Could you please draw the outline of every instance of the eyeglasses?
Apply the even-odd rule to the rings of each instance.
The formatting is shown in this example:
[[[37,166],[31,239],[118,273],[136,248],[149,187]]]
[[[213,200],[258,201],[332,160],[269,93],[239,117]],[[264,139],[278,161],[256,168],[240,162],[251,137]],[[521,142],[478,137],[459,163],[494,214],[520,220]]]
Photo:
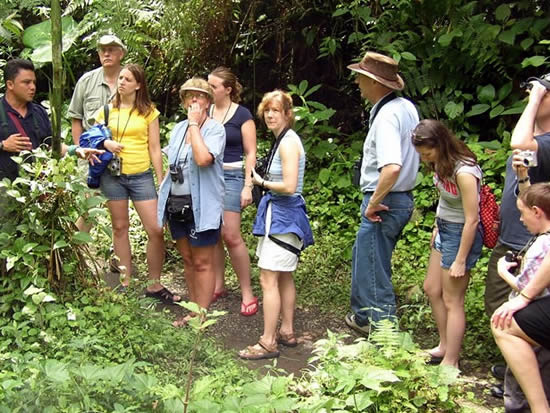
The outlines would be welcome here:
[[[205,93],[196,91],[189,91],[185,93],[185,99],[190,99],[194,98],[201,99],[207,99],[207,95]]]

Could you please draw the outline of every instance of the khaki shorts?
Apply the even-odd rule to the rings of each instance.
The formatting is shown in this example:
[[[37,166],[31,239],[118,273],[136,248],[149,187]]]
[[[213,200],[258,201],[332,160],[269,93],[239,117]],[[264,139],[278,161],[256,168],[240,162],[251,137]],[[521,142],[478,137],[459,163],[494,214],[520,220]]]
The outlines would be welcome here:
[[[271,204],[269,204],[266,215],[266,235],[260,238],[255,254],[259,257],[258,266],[262,269],[280,272],[292,272],[297,268],[298,256],[273,242],[268,236],[271,224]],[[303,242],[292,232],[287,234],[278,234],[274,236],[282,241],[295,247],[301,249]]]

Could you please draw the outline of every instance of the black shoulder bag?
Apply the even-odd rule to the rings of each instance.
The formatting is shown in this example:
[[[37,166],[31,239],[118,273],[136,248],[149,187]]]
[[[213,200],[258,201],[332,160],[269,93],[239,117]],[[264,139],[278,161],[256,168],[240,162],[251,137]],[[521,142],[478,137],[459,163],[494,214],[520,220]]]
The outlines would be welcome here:
[[[262,158],[257,162],[255,170],[260,176],[265,177],[270,168],[272,162],[278,147],[282,139],[286,134],[290,128],[285,128],[279,135],[273,143],[267,156]],[[264,188],[258,185],[254,185],[252,189],[252,195],[254,204],[258,207],[259,203],[265,192]]]
[[[192,199],[191,195],[174,195],[170,194],[167,201],[166,209],[169,219],[181,222],[189,222],[193,220]],[[183,137],[178,148],[174,162],[169,167],[171,182],[178,182],[179,184],[183,184],[184,177],[183,176],[183,171],[179,163],[181,149],[184,144],[186,134],[187,134],[188,126],[184,132]],[[187,163],[189,152],[187,154],[184,163]]]
[[[353,176],[352,181],[353,185],[360,187],[361,170],[363,159],[363,151],[360,158],[354,163],[353,169]],[[373,124],[376,117],[382,107],[387,103],[392,100],[398,96],[393,92],[383,98],[380,102],[373,114],[372,119],[369,123],[369,128]]]

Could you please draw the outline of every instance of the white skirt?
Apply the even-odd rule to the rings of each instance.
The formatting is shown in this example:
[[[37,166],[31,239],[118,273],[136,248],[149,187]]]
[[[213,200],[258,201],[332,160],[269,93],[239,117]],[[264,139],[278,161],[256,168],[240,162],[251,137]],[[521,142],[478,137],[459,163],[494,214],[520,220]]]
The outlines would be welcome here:
[[[271,271],[284,272],[292,272],[297,268],[298,256],[273,242],[268,236],[271,225],[271,203],[268,204],[266,215],[266,235],[260,238],[257,246],[256,253],[259,259],[258,264],[259,268]],[[277,234],[272,236],[286,243],[291,245],[300,250],[302,248],[303,242],[293,233]]]

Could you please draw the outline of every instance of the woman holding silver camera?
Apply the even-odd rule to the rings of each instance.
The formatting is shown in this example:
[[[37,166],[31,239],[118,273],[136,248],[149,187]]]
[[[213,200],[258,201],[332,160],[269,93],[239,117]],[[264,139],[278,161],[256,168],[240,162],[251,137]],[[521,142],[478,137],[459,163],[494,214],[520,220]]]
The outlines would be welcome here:
[[[436,215],[436,224],[432,235],[430,260],[424,284],[424,289],[429,299],[440,337],[439,345],[430,351],[431,363],[439,363],[458,367],[460,350],[465,330],[465,320],[464,299],[469,280],[469,273],[479,258],[481,253],[483,243],[479,215],[479,197],[482,174],[475,155],[463,142],[456,138],[442,122],[426,118],[420,122],[413,132],[412,143],[423,161],[434,173],[434,183],[440,194]]]
[[[180,90],[180,99],[187,112],[188,119],[177,124],[172,131],[168,149],[169,171],[159,189],[158,224],[162,225],[167,220],[178,250],[183,257],[185,269],[184,273],[190,300],[207,309],[213,297],[215,284],[214,263],[215,247],[219,240],[223,213],[224,180],[223,175],[223,156],[225,145],[225,131],[222,125],[208,116],[208,108],[213,100],[213,92],[205,79],[194,77],[184,83]],[[176,327],[184,327],[193,315],[188,315],[177,320],[172,324]]]
[[[314,243],[302,193],[305,165],[305,151],[300,138],[292,129],[294,118],[292,99],[289,94],[280,90],[276,90],[265,94],[258,108],[258,116],[263,119],[276,138],[275,144],[267,170],[268,175],[264,178],[253,172],[253,183],[259,185],[267,191],[260,202],[252,233],[260,238],[256,252],[258,259],[263,297],[264,331],[256,345],[250,346],[240,352],[239,356],[244,359],[259,359],[274,358],[279,356],[278,344],[294,348],[298,343],[294,333],[294,317],[296,293],[293,274],[297,266],[299,254],[307,246]],[[277,327],[281,315],[281,326]]]
[[[118,79],[117,90],[109,110],[108,124],[112,134],[112,139],[104,141],[104,148],[113,153],[114,157],[107,169],[101,176],[100,188],[103,194],[108,200],[107,204],[112,220],[114,250],[120,261],[121,283],[123,289],[129,285],[132,273],[131,251],[129,237],[129,198],[132,201],[148,236],[146,252],[150,283],[147,287],[146,295],[160,300],[166,303],[172,303],[182,300],[160,284],[160,277],[165,255],[162,225],[158,225],[156,220],[157,194],[151,168],[152,164],[158,182],[162,181],[162,163],[159,132],[159,112],[152,103],[148,94],[144,69],[136,64],[129,64],[122,69]],[[100,123],[104,121],[104,108],[100,108],[96,116],[96,121]]]

